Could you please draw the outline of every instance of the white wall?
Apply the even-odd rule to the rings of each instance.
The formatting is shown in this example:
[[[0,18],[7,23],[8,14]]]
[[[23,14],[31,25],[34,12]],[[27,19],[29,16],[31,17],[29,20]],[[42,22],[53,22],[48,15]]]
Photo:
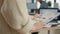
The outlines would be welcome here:
[[[60,0],[58,0],[55,2],[59,3],[59,10],[60,8]]]

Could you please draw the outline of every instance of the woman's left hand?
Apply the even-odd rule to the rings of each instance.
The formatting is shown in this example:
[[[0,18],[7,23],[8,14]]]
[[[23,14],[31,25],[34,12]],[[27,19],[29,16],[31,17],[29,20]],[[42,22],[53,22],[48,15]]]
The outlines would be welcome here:
[[[33,16],[31,16],[32,20],[33,20],[37,18],[43,16],[41,14],[37,14]]]

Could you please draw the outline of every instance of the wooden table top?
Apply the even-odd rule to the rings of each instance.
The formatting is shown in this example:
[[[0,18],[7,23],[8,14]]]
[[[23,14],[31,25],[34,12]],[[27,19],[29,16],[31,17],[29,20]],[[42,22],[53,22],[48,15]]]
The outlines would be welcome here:
[[[60,26],[55,26],[57,27],[46,27],[41,29],[40,31],[43,30],[55,30],[60,29]]]

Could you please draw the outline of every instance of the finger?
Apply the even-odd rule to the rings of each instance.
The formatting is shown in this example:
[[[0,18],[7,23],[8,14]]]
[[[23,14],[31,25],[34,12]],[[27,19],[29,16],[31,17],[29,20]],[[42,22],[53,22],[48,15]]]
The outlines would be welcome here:
[[[35,15],[36,17],[37,18],[43,16],[40,14]]]

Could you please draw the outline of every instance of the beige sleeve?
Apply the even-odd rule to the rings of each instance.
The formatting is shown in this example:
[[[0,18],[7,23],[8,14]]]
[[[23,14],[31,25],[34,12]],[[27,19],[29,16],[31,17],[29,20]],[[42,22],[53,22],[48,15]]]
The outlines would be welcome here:
[[[4,1],[5,0],[0,0],[0,10],[2,5]]]
[[[29,16],[27,10],[26,4],[26,0],[5,0],[5,1],[1,9],[1,12],[2,14],[9,26],[18,31],[22,31],[21,30],[25,33],[29,32],[31,29],[33,25],[33,24],[30,17]],[[24,26],[24,27],[23,28],[23,26]]]

